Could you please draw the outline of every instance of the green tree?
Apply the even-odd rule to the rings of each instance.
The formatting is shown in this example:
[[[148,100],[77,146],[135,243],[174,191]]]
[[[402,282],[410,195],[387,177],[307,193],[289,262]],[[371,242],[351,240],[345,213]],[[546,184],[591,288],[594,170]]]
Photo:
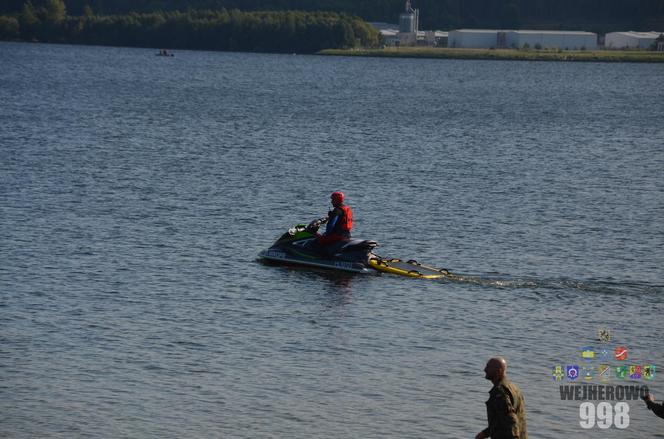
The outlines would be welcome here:
[[[66,16],[66,8],[65,4],[63,0],[47,0],[45,7],[45,17],[47,22],[57,24],[61,23],[65,20]]]
[[[355,34],[351,25],[347,21],[343,21],[339,24],[341,31],[340,46],[346,48],[350,48],[355,46]]]
[[[47,41],[59,41],[90,44],[104,44],[124,46],[157,47],[200,49],[311,53],[326,48],[352,47],[359,45],[375,47],[379,40],[377,31],[359,18],[335,13],[323,12],[282,12],[274,11],[248,12],[239,10],[170,12],[158,12],[146,14],[134,13],[126,15],[91,15],[68,17],[59,22],[52,18],[46,22],[47,13],[45,9],[35,13],[31,3],[26,3],[25,21],[35,25],[37,39]]]
[[[22,38],[29,40],[31,40],[35,38],[41,24],[41,22],[31,1],[27,1],[23,6],[21,13],[19,16],[19,21]]]
[[[25,25],[38,25],[40,21],[36,13],[34,6],[31,1],[27,1],[23,6],[20,16],[21,23]]]
[[[19,31],[20,27],[19,23],[17,19],[13,17],[0,16],[0,40],[13,40],[19,38]]]

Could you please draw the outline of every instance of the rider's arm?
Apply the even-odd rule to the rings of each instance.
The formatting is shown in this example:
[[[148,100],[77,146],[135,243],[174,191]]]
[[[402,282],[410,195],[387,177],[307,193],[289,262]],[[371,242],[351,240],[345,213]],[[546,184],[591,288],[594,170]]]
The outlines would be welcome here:
[[[338,220],[340,215],[339,214],[339,213],[336,208],[329,214],[325,233],[327,235],[331,233],[334,229]]]

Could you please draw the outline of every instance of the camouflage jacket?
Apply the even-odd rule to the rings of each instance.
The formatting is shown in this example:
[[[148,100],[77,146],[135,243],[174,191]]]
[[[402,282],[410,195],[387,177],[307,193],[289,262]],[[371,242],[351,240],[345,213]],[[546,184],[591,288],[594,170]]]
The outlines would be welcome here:
[[[483,432],[490,437],[494,439],[527,439],[525,404],[524,398],[520,390],[515,384],[504,378],[489,391],[489,399],[486,403],[487,408],[488,426]]]

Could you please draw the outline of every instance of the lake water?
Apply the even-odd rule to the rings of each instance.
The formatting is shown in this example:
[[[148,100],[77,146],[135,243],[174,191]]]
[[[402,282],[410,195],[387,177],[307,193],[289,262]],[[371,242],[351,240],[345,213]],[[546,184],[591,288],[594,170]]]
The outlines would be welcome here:
[[[166,437],[393,438],[472,437],[486,426],[485,402],[491,385],[482,370],[489,356],[504,355],[510,364],[508,373],[524,392],[531,438],[587,437],[614,438],[664,437],[661,422],[639,401],[631,401],[627,429],[581,429],[578,401],[563,401],[551,374],[555,365],[585,365],[580,348],[629,347],[629,364],[664,364],[664,342],[661,337],[664,282],[664,65],[380,59],[180,51],[172,58],[156,57],[156,50],[0,43],[0,437],[162,438]],[[455,280],[423,281],[387,275],[349,275],[261,265],[255,257],[288,227],[324,215],[333,190],[344,190],[356,216],[354,236],[380,241],[379,254],[422,261],[457,273]],[[658,400],[664,399],[664,370],[652,380],[622,380],[623,384],[647,384]],[[610,328],[613,339],[604,346],[596,340],[599,328]]]

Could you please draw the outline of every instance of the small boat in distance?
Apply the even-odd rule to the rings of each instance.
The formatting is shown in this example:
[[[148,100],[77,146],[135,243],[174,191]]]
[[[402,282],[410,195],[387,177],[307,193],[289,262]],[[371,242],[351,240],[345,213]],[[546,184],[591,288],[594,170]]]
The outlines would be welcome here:
[[[161,49],[158,51],[160,52],[155,55],[157,56],[174,57],[174,54],[165,49]]]

